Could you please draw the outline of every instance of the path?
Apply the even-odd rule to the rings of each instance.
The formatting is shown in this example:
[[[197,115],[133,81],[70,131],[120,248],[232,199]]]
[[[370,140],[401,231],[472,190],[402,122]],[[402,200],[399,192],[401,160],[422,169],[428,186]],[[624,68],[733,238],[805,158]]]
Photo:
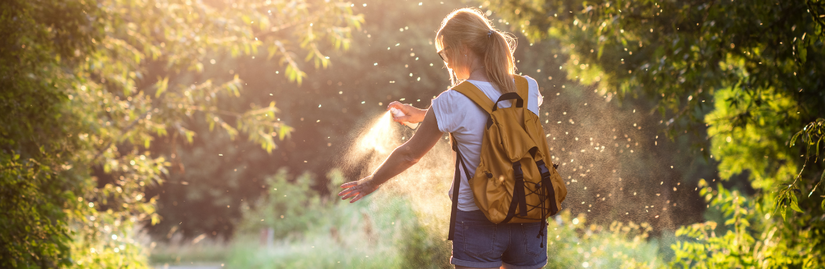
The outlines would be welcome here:
[[[157,265],[153,267],[156,269],[223,269],[227,267],[223,267],[219,264],[217,265]]]

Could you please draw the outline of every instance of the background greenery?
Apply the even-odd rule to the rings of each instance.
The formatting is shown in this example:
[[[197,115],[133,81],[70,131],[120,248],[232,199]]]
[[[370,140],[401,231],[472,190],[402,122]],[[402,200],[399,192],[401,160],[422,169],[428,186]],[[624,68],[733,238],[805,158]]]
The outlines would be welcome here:
[[[823,41],[825,37],[825,2],[809,0],[792,2],[758,1],[557,1],[520,2],[490,1],[489,5],[520,26],[531,40],[560,40],[559,50],[571,56],[565,64],[569,76],[587,83],[597,83],[602,91],[624,97],[642,97],[657,101],[658,112],[667,122],[670,137],[692,131],[701,138],[696,140],[699,153],[718,161],[719,177],[726,180],[738,174],[744,175],[755,192],[753,196],[730,192],[718,186],[702,192],[708,200],[723,212],[724,225],[706,222],[702,228],[684,227],[677,234],[687,233],[699,242],[676,246],[675,264],[702,267],[821,267],[825,261],[819,256],[825,246],[821,240],[825,214],[822,190],[817,188],[825,176],[823,161],[819,153],[825,102],[823,78]],[[693,228],[705,231],[704,237],[693,233]],[[706,127],[707,137],[699,131]]]
[[[547,247],[552,267],[822,267],[824,206],[822,187],[823,167],[823,67],[824,2],[718,1],[368,1],[354,3],[331,1],[106,0],[36,1],[11,0],[0,9],[0,112],[0,168],[2,267],[24,268],[81,267],[145,267],[151,263],[222,262],[234,267],[352,267],[446,267],[449,256],[445,222],[438,219],[438,206],[447,203],[440,184],[449,180],[448,149],[428,154],[427,197],[403,191],[407,178],[357,205],[339,204],[334,197],[336,185],[366,174],[386,153],[349,154],[358,139],[393,99],[423,107],[449,85],[446,70],[434,52],[432,40],[442,18],[456,7],[475,6],[488,14],[500,28],[518,34],[518,70],[539,80],[544,100],[541,110],[548,141],[570,189],[564,211],[550,226],[559,237]],[[274,230],[274,243],[261,242],[261,230]],[[395,133],[403,140],[413,132],[397,126]]]

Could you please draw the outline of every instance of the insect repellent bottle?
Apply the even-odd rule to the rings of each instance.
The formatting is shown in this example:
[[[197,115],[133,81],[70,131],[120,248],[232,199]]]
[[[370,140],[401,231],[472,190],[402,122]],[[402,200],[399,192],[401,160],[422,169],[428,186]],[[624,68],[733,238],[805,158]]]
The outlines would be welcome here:
[[[406,115],[400,110],[396,108],[390,108],[390,112],[392,113],[394,118],[402,117]],[[402,124],[403,124],[410,128],[415,129],[418,125],[419,123],[402,122]]]

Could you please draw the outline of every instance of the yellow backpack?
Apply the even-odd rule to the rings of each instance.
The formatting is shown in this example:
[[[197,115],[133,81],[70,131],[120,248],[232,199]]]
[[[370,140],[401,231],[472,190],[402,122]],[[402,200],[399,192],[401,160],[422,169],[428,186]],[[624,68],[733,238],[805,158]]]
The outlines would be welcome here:
[[[483,137],[480,155],[480,163],[473,176],[468,181],[475,197],[475,203],[491,222],[499,224],[504,223],[514,223],[541,222],[545,227],[547,218],[558,213],[567,193],[566,186],[556,169],[559,165],[553,165],[543,129],[538,116],[527,109],[528,84],[525,77],[515,76],[517,93],[505,93],[494,103],[480,90],[471,83],[465,81],[452,89],[469,98],[489,115]],[[471,175],[463,162],[455,140],[451,135],[453,149],[456,153],[456,169],[453,190],[453,201],[448,241],[453,239],[459,187],[459,163],[463,167],[465,175]],[[514,100],[510,108],[498,108],[498,103],[505,100]]]

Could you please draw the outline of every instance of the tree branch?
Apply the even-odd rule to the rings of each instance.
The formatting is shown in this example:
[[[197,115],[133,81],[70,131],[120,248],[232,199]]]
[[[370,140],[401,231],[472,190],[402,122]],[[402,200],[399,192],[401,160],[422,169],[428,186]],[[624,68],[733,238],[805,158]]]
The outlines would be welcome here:
[[[151,111],[147,111],[139,117],[132,121],[129,126],[122,130],[124,134],[125,133],[129,131],[136,126],[138,122],[142,119],[144,119],[147,115],[151,113]],[[114,140],[110,141],[109,141],[107,145],[102,148],[95,156],[91,161],[93,162],[97,160],[104,152],[110,148],[114,141]]]

